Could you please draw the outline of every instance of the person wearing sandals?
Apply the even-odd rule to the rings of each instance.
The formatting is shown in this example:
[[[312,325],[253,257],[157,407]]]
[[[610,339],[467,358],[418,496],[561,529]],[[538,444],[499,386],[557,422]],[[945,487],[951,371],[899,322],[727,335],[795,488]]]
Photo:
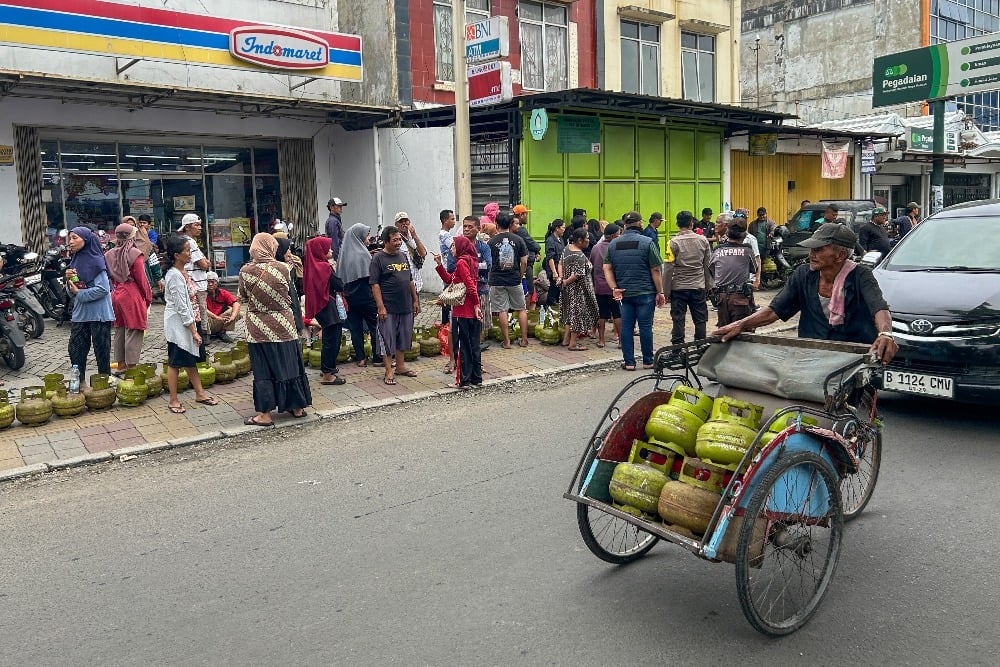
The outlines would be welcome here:
[[[92,345],[99,373],[110,374],[110,332],[115,316],[112,304],[111,287],[107,264],[101,249],[100,242],[96,234],[86,227],[73,227],[67,238],[67,243],[72,255],[72,259],[66,271],[66,288],[73,301],[70,336],[68,346],[70,362],[78,367],[82,384],[85,375],[87,359]]]
[[[377,333],[377,309],[369,282],[369,274],[372,258],[367,243],[371,228],[363,223],[357,223],[348,229],[343,241],[337,262],[337,273],[343,282],[348,312],[348,325],[355,354],[354,359],[359,367],[366,367],[368,362],[364,348],[364,329],[366,325],[371,337],[373,363],[379,365],[383,363],[380,344]]]
[[[125,222],[115,228],[115,247],[105,253],[105,259],[111,279],[112,289],[112,304],[115,315],[113,326],[113,343],[116,368],[115,375],[121,377],[127,369],[135,368],[138,363],[148,322],[148,309],[152,302],[152,293],[147,277],[145,256],[137,244],[137,227]]]
[[[200,311],[197,298],[197,288],[184,269],[185,265],[190,262],[191,250],[185,238],[181,236],[173,236],[166,240],[166,256],[168,269],[164,279],[164,334],[167,341],[167,351],[168,355],[167,382],[170,396],[168,406],[171,412],[178,414],[186,412],[177,395],[177,383],[179,369],[184,369],[195,392],[195,402],[211,406],[217,405],[219,401],[205,392],[195,364],[206,359],[203,339],[199,329]]]
[[[401,250],[402,236],[397,228],[389,226],[382,231],[381,239],[384,244],[383,249],[375,253],[371,260],[369,275],[369,281],[377,308],[378,324],[378,334],[384,346],[383,361],[385,372],[384,380],[385,385],[397,385],[395,375],[415,377],[417,372],[406,368],[404,352],[412,346],[413,319],[421,311],[408,257]],[[391,364],[395,357],[395,371]]]
[[[327,237],[316,237],[306,241],[305,258],[303,264],[303,286],[305,293],[305,316],[322,326],[321,372],[320,385],[343,385],[346,381],[338,376],[339,370],[336,365],[341,344],[343,319],[339,310],[343,307],[343,295],[344,285],[330,264],[331,250],[331,239]]]
[[[589,349],[578,342],[579,336],[590,332],[597,323],[599,311],[594,291],[592,275],[593,267],[583,250],[589,246],[589,235],[587,230],[581,227],[571,231],[569,242],[562,256],[559,274],[562,278],[562,286],[560,300],[560,318],[565,327],[562,345],[573,351],[581,351]]]
[[[477,285],[479,257],[473,242],[463,235],[455,237],[453,249],[456,259],[455,269],[450,275],[443,265],[443,257],[439,254],[433,254],[437,264],[436,271],[446,284],[457,282],[466,285],[466,296],[463,303],[452,306],[451,314],[452,338],[457,348],[456,379],[447,387],[467,389],[482,384],[482,369],[480,349],[480,334],[482,314]]]
[[[253,374],[253,397],[256,414],[243,422],[249,426],[273,427],[272,410],[287,412],[297,418],[306,416],[305,407],[311,404],[311,392],[302,359],[302,352],[292,304],[291,289],[291,272],[288,265],[275,258],[279,242],[269,233],[259,233],[254,236],[250,247],[251,263],[243,265],[239,273],[238,296],[247,306],[246,319],[248,348]]]

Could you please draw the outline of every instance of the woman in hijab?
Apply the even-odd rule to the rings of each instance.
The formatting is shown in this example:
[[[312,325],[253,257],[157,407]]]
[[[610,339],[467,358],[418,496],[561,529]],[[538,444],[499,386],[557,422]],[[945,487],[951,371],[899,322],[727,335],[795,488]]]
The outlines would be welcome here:
[[[151,288],[156,284],[162,292],[162,280],[163,276],[159,257],[155,250],[148,226],[148,222],[141,223],[133,215],[127,215],[122,218],[122,222],[130,225],[136,228],[135,245],[144,258],[144,266],[147,277],[147,281]]]
[[[303,336],[306,329],[303,318],[301,302],[302,291],[295,279],[295,268],[293,258],[297,259],[291,251],[291,241],[285,233],[285,237],[275,237],[278,245],[275,255],[277,261],[285,263],[289,268],[291,280],[290,283],[290,294],[292,302],[292,311],[294,316],[297,329]]]
[[[278,241],[269,233],[257,233],[251,242],[250,251],[252,262],[244,265],[239,272],[238,294],[241,301],[247,305],[246,320],[248,347],[253,373],[253,395],[256,414],[243,422],[249,426],[273,427],[271,411],[288,412],[294,417],[306,417],[305,407],[311,404],[311,394],[302,359],[299,335],[292,308],[292,281],[288,265],[276,259]]]
[[[164,279],[164,335],[167,341],[167,382],[169,393],[168,409],[175,414],[183,414],[186,410],[178,398],[177,380],[180,369],[184,369],[195,392],[195,402],[211,406],[218,405],[218,399],[207,394],[204,390],[196,364],[206,358],[203,339],[198,330],[200,315],[196,286],[185,269],[191,257],[191,249],[185,238],[178,235],[166,237],[165,244],[168,270]]]
[[[116,319],[112,304],[111,287],[107,264],[97,235],[85,226],[73,227],[66,241],[73,257],[65,274],[67,290],[73,299],[72,321],[68,349],[71,364],[78,367],[81,386],[85,380],[87,359],[92,345],[99,373],[110,374],[110,335],[112,322]]]
[[[331,256],[331,239],[325,235],[307,240],[303,281],[305,293],[305,314],[322,328],[321,373],[320,385],[343,385],[346,381],[338,376],[339,370],[336,365],[337,357],[341,344],[343,319],[340,312],[344,303],[343,296],[344,284],[335,272],[330,262]]]
[[[133,368],[138,364],[147,323],[148,309],[152,302],[152,294],[146,271],[146,261],[137,241],[137,228],[124,221],[115,230],[115,247],[104,254],[105,259],[111,279],[112,291],[111,297],[115,318],[113,325],[114,337],[114,354],[116,365],[115,375],[120,376],[129,368]]]
[[[478,266],[478,254],[472,242],[462,234],[454,238],[454,250],[456,258],[456,267],[454,272],[450,274],[445,269],[441,255],[435,254],[434,258],[437,264],[436,271],[445,283],[463,283],[466,287],[466,295],[464,303],[452,306],[451,318],[453,339],[457,348],[456,378],[454,383],[447,386],[454,388],[468,389],[475,385],[481,385],[483,381],[480,348],[480,338],[482,313],[477,288]]]
[[[341,247],[337,264],[337,272],[344,285],[344,291],[348,308],[348,323],[355,355],[355,360],[360,367],[367,367],[367,362],[364,346],[363,332],[365,325],[372,336],[373,363],[377,366],[383,363],[377,332],[377,309],[369,282],[369,272],[372,256],[367,247],[367,240],[371,229],[363,223],[357,223],[348,229]]]

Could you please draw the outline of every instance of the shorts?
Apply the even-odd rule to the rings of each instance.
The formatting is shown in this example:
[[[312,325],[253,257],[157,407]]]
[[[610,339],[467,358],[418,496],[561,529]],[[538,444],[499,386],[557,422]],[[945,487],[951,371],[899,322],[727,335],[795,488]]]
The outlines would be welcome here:
[[[496,313],[503,312],[511,310],[516,311],[526,310],[526,303],[523,288],[519,285],[515,286],[491,286],[490,291],[490,311]]]
[[[389,356],[393,355],[398,351],[408,351],[412,345],[413,324],[414,316],[412,312],[406,313],[388,313],[386,319],[378,322],[378,329],[383,347],[383,353]]]
[[[597,294],[596,296],[599,314],[599,319],[603,320],[620,319],[621,313],[620,302],[610,295]]]

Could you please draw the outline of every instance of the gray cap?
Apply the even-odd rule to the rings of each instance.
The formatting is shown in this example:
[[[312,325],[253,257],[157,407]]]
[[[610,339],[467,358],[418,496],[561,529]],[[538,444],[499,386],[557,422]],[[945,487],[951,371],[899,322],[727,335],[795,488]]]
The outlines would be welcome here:
[[[815,231],[811,237],[805,240],[801,241],[798,245],[809,248],[817,248],[833,244],[848,249],[853,250],[857,243],[857,237],[852,230],[848,228],[845,224],[837,223],[824,223]]]
[[[608,223],[605,227],[603,231],[604,236],[610,238],[616,234],[621,231],[620,226],[615,223]]]

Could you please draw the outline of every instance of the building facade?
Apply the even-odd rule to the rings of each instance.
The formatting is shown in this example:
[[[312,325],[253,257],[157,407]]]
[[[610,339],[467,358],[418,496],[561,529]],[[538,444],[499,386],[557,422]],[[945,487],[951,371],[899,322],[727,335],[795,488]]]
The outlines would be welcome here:
[[[393,20],[390,4],[363,0],[252,0],[235,4],[224,0],[172,0],[168,2],[61,2],[54,0],[1,0],[0,13],[0,145],[12,146],[13,164],[0,165],[0,239],[41,248],[62,229],[82,224],[110,231],[124,215],[150,214],[159,233],[174,230],[184,213],[198,213],[205,221],[203,243],[220,273],[233,275],[245,259],[247,238],[279,218],[296,223],[300,236],[315,232],[326,216],[325,203],[334,194],[350,201],[375,196],[367,190],[346,191],[337,187],[353,169],[354,156],[344,148],[344,128],[363,127],[390,115],[397,102],[394,50],[381,36]]]

